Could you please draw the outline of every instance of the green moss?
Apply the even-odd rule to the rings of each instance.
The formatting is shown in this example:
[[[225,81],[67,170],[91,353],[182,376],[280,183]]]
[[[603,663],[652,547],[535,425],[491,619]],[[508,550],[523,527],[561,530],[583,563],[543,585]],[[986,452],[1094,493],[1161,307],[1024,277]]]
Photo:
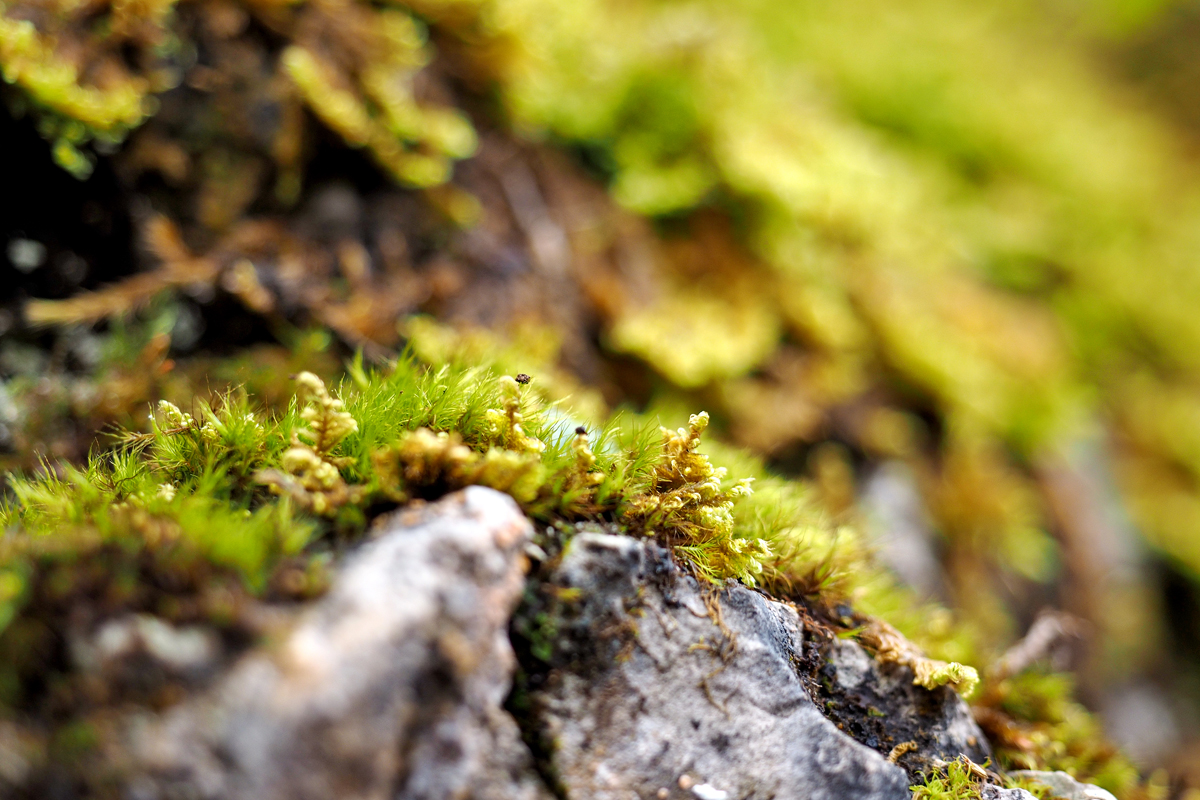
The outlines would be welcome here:
[[[979,788],[982,770],[962,759],[957,759],[946,764],[944,768],[933,771],[926,775],[922,783],[911,786],[912,800],[978,800],[981,796]]]
[[[1052,519],[1026,467],[1095,419],[1121,444],[1117,470],[1149,541],[1194,567],[1198,562],[1200,448],[1192,440],[1199,329],[1192,313],[1200,288],[1184,265],[1200,251],[1193,235],[1197,192],[1169,132],[1110,91],[1079,36],[1047,43],[1044,11],[1028,2],[997,12],[987,3],[922,0],[899,10],[879,1],[851,10],[826,3],[573,3],[569,10],[543,0],[421,0],[384,8],[347,0],[324,4],[246,4],[242,11],[273,34],[267,72],[288,76],[278,98],[290,119],[303,104],[352,146],[364,148],[392,178],[411,186],[440,185],[477,144],[465,116],[418,91],[435,52],[425,26],[435,29],[452,74],[467,84],[492,86],[519,136],[557,138],[601,154],[617,201],[643,215],[678,215],[716,204],[738,222],[735,239],[756,269],[717,253],[708,264],[659,257],[645,303],[614,300],[604,310],[607,344],[644,359],[678,388],[718,385],[710,411],[729,418],[742,440],[769,450],[815,436],[821,414],[857,398],[920,426],[908,411],[932,409],[950,438],[936,458],[864,434],[857,444],[871,452],[950,462],[958,450],[985,450],[1019,488],[998,502],[941,503],[936,487],[927,496],[953,546],[1043,582],[1053,577]],[[85,171],[87,138],[120,135],[153,111],[152,96],[173,84],[156,71],[125,66],[116,55],[131,48],[152,63],[175,43],[179,2],[147,4],[141,22],[121,6],[7,2],[0,7],[0,65],[24,105],[36,107],[63,163]],[[1114,592],[1107,614],[1115,637],[1152,629],[1128,612],[1136,592]],[[299,192],[298,132],[281,133],[276,165]],[[997,637],[1010,634],[992,595],[971,611]],[[800,396],[805,410],[791,429],[777,433],[777,408]],[[459,221],[471,218],[473,203],[447,191],[439,201]],[[954,574],[951,581],[981,596],[988,586]],[[1125,364],[1149,365],[1130,381]],[[880,22],[863,31],[864,13]]]
[[[335,395],[311,372],[298,375],[298,399],[282,414],[268,417],[256,411],[243,393],[229,393],[212,405],[198,401],[189,413],[163,400],[145,433],[126,433],[120,449],[92,454],[85,467],[45,463],[39,476],[10,479],[11,498],[0,508],[0,525],[7,531],[0,543],[0,617],[9,625],[52,583],[63,583],[52,592],[72,592],[69,567],[101,551],[122,562],[105,581],[115,586],[129,570],[162,577],[174,571],[201,573],[213,570],[235,574],[249,591],[264,592],[277,565],[326,534],[354,535],[362,529],[368,507],[435,495],[469,484],[485,484],[509,492],[536,518],[582,518],[607,512],[641,533],[668,536],[683,546],[702,537],[706,543],[733,536],[729,518],[714,519],[705,506],[655,516],[643,508],[654,493],[654,467],[668,458],[642,432],[612,424],[588,437],[559,414],[552,416],[537,393],[485,368],[449,365],[433,368],[406,357],[386,371],[369,373],[354,364],[349,381]],[[697,568],[716,578],[725,577],[726,568],[697,562]],[[642,498],[636,512],[624,510],[633,497]]]
[[[475,146],[474,132],[457,111],[416,101],[415,85],[434,53],[418,17],[476,46],[474,57],[523,135],[553,134],[603,153],[617,201],[644,215],[680,214],[715,201],[739,220],[738,240],[760,263],[736,289],[711,298],[694,264],[658,263],[665,288],[648,306],[612,301],[606,341],[643,359],[680,388],[706,387],[742,437],[772,450],[813,432],[777,432],[768,398],[803,399],[818,410],[899,392],[934,410],[948,437],[937,455],[949,477],[927,493],[943,527],[958,545],[995,553],[1034,580],[1050,579],[1055,560],[1029,474],[1012,466],[1007,449],[1034,460],[1082,415],[1103,415],[1130,445],[1120,470],[1151,540],[1194,566],[1200,448],[1187,433],[1196,408],[1196,288],[1183,270],[1144,268],[1195,254],[1192,189],[1177,190],[1163,132],[1110,100],[1066,44],[1037,47],[1027,3],[998,14],[978,3],[917,2],[903,15],[877,2],[877,26],[861,27],[862,10],[825,3],[555,4],[537,0],[430,2],[384,8],[356,2],[246,6],[272,33],[283,91],[408,186],[438,185]],[[536,520],[607,518],[634,534],[658,536],[705,579],[737,578],[787,596],[845,597],[951,662],[925,679],[965,683],[971,636],[941,611],[928,612],[865,563],[858,535],[816,512],[803,486],[769,477],[756,460],[700,440],[706,416],[674,432],[633,416],[580,433],[562,408],[502,377],[509,367],[425,356],[373,375],[360,368],[333,394],[305,377],[298,400],[258,397],[279,411],[270,415],[242,396],[162,407],[149,433],[127,435],[124,451],[95,454],[83,469],[47,464],[40,479],[14,479],[0,550],[0,624],[8,653],[37,653],[35,616],[86,585],[117,607],[168,609],[170,597],[228,579],[250,592],[271,593],[279,570],[299,559],[316,590],[325,546],[359,535],[369,515],[387,506],[477,483],[510,492]],[[173,41],[173,1],[142,4],[144,26],[124,12],[71,4],[0,3],[0,67],[68,170],[86,173],[88,140],[117,140],[154,110],[152,96],[172,82],[122,66],[114,53],[159,53]],[[1070,691],[1023,678],[1006,690],[1004,709],[1036,733],[1007,747],[1012,762],[1059,766],[1126,786],[1130,768],[1102,747],[1090,718],[1065,701]],[[154,381],[166,351],[148,342],[117,407],[163,395]],[[752,372],[781,353],[802,343],[806,367],[774,387]],[[1165,367],[1134,380],[1114,379],[1114,367],[1145,350]],[[910,441],[864,437],[864,448],[921,460]],[[1071,277],[1044,304],[1058,270]]]
[[[365,148],[392,178],[405,185],[424,187],[441,185],[448,179],[453,161],[473,154],[477,143],[473,126],[457,109],[435,106],[416,97],[415,80],[431,59],[423,24],[409,10],[372,8],[365,4],[348,1],[288,8],[247,5],[233,13],[253,13],[286,42],[273,56],[292,85],[275,90],[283,101],[300,100],[351,146]],[[19,111],[27,107],[36,114],[39,130],[53,145],[53,156],[64,169],[83,179],[91,173],[92,158],[83,147],[93,141],[115,145],[157,111],[156,95],[175,87],[181,76],[177,68],[163,66],[164,56],[178,56],[191,32],[175,18],[179,0],[153,0],[133,6],[86,8],[70,2],[0,2],[0,74],[20,91]],[[470,17],[471,2],[415,3],[428,19],[444,14]],[[291,170],[292,142],[275,153],[283,170]],[[298,187],[284,182],[282,195],[294,194]],[[464,205],[460,197],[451,207]]]
[[[1034,669],[987,685],[976,700],[975,715],[988,737],[1001,767],[1012,770],[1063,771],[1080,781],[1095,784],[1124,800],[1160,800],[1169,794],[1164,775],[1157,773],[1143,778],[1133,763],[1106,740],[1098,720],[1074,699],[1074,678],[1068,674],[1049,672]],[[1044,789],[1024,786],[1040,798]]]
[[[979,684],[979,675],[975,669],[958,662],[946,662],[929,658],[893,627],[882,619],[870,619],[855,632],[856,638],[882,662],[902,665],[912,669],[915,684],[931,690],[944,685],[949,685],[965,696],[970,696]]]
[[[576,142],[609,167],[613,198],[638,213],[674,216],[717,205],[736,221],[736,239],[757,262],[751,271],[729,256],[657,260],[654,286],[606,309],[610,347],[640,357],[676,388],[707,387],[723,401],[708,408],[743,441],[768,451],[821,438],[821,424],[851,403],[881,406],[920,432],[919,416],[932,408],[948,441],[926,450],[863,430],[854,443],[872,455],[911,458],[932,474],[967,450],[987,471],[973,487],[951,470],[923,482],[927,504],[950,541],[950,590],[994,640],[1016,637],[1003,606],[1005,572],[1041,583],[1055,579],[1053,529],[1063,522],[1038,488],[1066,442],[1102,428],[1125,497],[1151,545],[1194,567],[1200,564],[1200,449],[1195,441],[1200,330],[1193,310],[1198,300],[1196,218],[1200,184],[1175,131],[1132,102],[1094,58],[1093,43],[1042,4],[922,0],[909,4],[796,2],[573,3],[568,11],[547,0],[494,0],[496,28],[522,45],[500,74],[501,93],[519,133]],[[1113,674],[1150,664],[1155,626],[1140,586],[1112,586],[1098,614],[1104,668]],[[1113,3],[1092,3],[1089,14],[1112,15]],[[735,271],[752,286],[731,291]]]
[[[392,9],[371,12],[348,2],[342,11],[352,15],[372,15],[361,22],[372,29],[357,44],[366,51],[355,54],[357,60],[351,81],[330,54],[323,54],[316,41],[289,45],[281,55],[281,64],[305,102],[331,129],[336,131],[352,146],[366,148],[380,165],[399,183],[426,188],[444,183],[449,177],[452,161],[472,155],[476,146],[476,135],[469,121],[455,109],[431,108],[418,103],[414,95],[414,78],[431,58],[422,25],[404,11]]]
[[[209,596],[212,585],[284,599],[321,591],[328,547],[360,535],[373,514],[415,498],[433,498],[468,485],[486,485],[510,494],[534,520],[550,523],[608,520],[630,535],[658,537],[698,576],[716,583],[732,578],[788,596],[808,596],[826,601],[884,595],[882,574],[871,567],[852,532],[831,526],[809,501],[805,487],[770,476],[748,455],[713,445],[713,457],[730,465],[718,468],[700,449],[707,414],[692,415],[689,426],[673,431],[624,414],[590,431],[525,376],[515,379],[478,363],[426,364],[410,354],[379,371],[355,361],[336,391],[310,372],[295,376],[296,397],[282,412],[264,414],[243,391],[230,391],[210,403],[195,400],[188,411],[162,400],[144,432],[125,432],[114,450],[92,453],[84,467],[44,463],[38,475],[10,479],[11,496],[0,508],[0,644],[12,688],[37,669],[38,649],[16,646],[66,611],[73,599],[100,594],[107,613],[126,608],[179,618],[179,607],[223,625],[229,609]]]
[[[0,3],[0,72],[6,82],[20,88],[36,116],[40,133],[53,143],[52,154],[58,164],[81,180],[92,172],[92,159],[81,149],[92,140],[115,145],[154,112],[152,92],[170,88],[171,81],[162,74],[132,74],[118,65],[114,53],[123,45],[135,49],[168,48],[167,23],[176,0],[153,1],[140,5],[137,12],[117,11],[110,16],[107,34],[89,52],[95,63],[84,63],[80,51],[66,42],[74,37],[67,20],[75,9],[69,4],[47,3],[49,15],[37,15],[45,23],[42,31],[31,21],[12,14],[9,3]],[[83,76],[88,71],[103,72],[106,78],[100,86]],[[154,31],[147,37],[136,36],[130,29]],[[94,50],[108,51],[108,57],[97,57]]]

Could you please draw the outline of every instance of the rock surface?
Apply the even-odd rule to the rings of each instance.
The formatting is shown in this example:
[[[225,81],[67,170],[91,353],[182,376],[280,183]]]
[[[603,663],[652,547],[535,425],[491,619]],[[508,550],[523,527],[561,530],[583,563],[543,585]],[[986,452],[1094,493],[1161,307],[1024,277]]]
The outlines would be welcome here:
[[[514,663],[505,628],[524,588],[524,549],[532,528],[511,498],[488,489],[470,488],[432,505],[409,509],[389,517],[378,529],[377,538],[350,556],[329,594],[309,610],[278,646],[246,657],[208,693],[133,731],[131,749],[141,774],[131,783],[129,795],[137,800],[176,797],[269,800],[367,800],[464,798],[530,800],[548,797],[512,718],[502,710]]]
[[[557,556],[532,545],[530,524],[511,498],[489,489],[471,488],[434,503],[411,507],[380,520],[370,540],[348,555],[327,595],[302,611],[267,612],[271,642],[236,658],[202,627],[174,627],[146,614],[118,617],[68,638],[76,668],[112,681],[144,682],[146,675],[191,675],[191,692],[165,712],[137,703],[114,715],[104,737],[104,763],[127,800],[592,800],[756,800],[908,800],[917,770],[965,754],[982,763],[989,751],[962,700],[948,688],[931,692],[914,686],[908,668],[881,664],[855,643],[834,638],[807,610],[735,584],[709,587],[681,569],[665,549],[650,541],[611,534],[596,526],[576,532]],[[22,754],[21,730],[0,725],[0,782],[20,786],[35,767]],[[1025,792],[982,786],[984,800],[1030,800]],[[544,562],[535,577],[527,577],[528,557]]]
[[[1111,793],[1095,785],[1082,783],[1076,780],[1066,772],[1060,771],[1053,772],[1025,770],[1011,773],[1014,777],[1023,777],[1031,779],[1049,788],[1055,800],[1117,800]]]
[[[979,788],[980,800],[1037,800],[1034,796],[1024,789],[1015,788],[1007,789],[990,784],[984,784]]]
[[[813,667],[814,645],[805,641],[803,624],[795,608],[734,583],[711,591],[675,567],[664,550],[651,543],[620,536],[581,532],[571,541],[551,580],[560,598],[553,667],[531,699],[551,768],[566,798],[620,798],[655,797],[898,800],[908,798],[909,775],[883,757],[894,743],[881,741],[875,750],[855,741],[818,710],[803,677]],[[929,724],[944,727],[939,753],[953,758],[953,743],[981,736],[960,700],[938,695],[929,701],[940,713]],[[895,674],[894,699],[902,706],[919,701],[920,689],[899,687],[902,676]],[[878,678],[871,659],[860,650],[844,658],[861,662],[860,681]],[[843,666],[840,679],[852,683],[849,666]]]

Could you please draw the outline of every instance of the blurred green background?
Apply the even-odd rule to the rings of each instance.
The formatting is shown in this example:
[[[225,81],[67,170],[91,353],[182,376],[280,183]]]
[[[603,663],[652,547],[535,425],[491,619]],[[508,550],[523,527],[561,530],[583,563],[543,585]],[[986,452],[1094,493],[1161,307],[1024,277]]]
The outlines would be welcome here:
[[[144,402],[238,381],[285,400],[280,376],[318,361],[329,375],[354,348],[382,355],[401,345],[418,311],[464,330],[487,328],[516,339],[586,405],[708,409],[725,438],[765,455],[776,470],[813,481],[830,514],[865,528],[900,579],[955,609],[992,659],[1022,635],[1043,608],[1061,608],[1084,622],[1072,660],[1083,698],[1146,769],[1169,768],[1177,787],[1200,787],[1200,51],[1200,3],[1168,0],[841,0],[486,0],[70,3],[0,1],[6,178],[0,212],[6,257],[0,269],[0,411],[7,468],[30,467],[40,455],[80,459],[98,429],[144,417]]]

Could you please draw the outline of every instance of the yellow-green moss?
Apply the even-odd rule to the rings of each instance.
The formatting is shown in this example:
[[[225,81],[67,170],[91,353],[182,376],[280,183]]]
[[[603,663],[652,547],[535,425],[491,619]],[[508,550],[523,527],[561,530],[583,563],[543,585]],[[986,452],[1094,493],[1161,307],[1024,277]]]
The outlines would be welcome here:
[[[979,676],[975,668],[956,662],[947,662],[930,659],[884,620],[875,619],[870,621],[858,634],[859,641],[882,662],[908,666],[913,672],[913,683],[931,690],[944,685],[950,685],[965,696],[970,696],[979,684]]]
[[[243,392],[229,392],[210,404],[196,400],[187,410],[162,400],[144,432],[127,432],[118,449],[93,454],[84,468],[46,462],[36,476],[10,479],[11,498],[0,507],[0,620],[10,627],[44,598],[49,575],[70,596],[73,564],[101,553],[110,573],[103,581],[201,586],[208,575],[225,574],[251,592],[278,591],[277,570],[310,560],[319,573],[322,540],[358,536],[373,512],[416,498],[431,498],[467,485],[486,485],[511,494],[533,518],[553,523],[608,518],[630,534],[660,538],[700,577],[718,582],[731,578],[793,596],[864,597],[886,578],[868,562],[852,533],[830,526],[808,500],[803,486],[767,476],[753,458],[716,448],[731,463],[732,475],[699,451],[707,414],[692,415],[689,427],[672,432],[623,415],[590,431],[538,391],[536,378],[504,376],[485,366],[458,363],[424,364],[409,355],[381,371],[369,371],[356,361],[337,392],[310,372],[296,375],[296,400],[280,415],[263,414]],[[319,577],[295,591],[319,590]]]
[[[879,24],[864,32],[858,16],[833,3],[554,4],[539,0],[470,4],[408,3],[409,10],[475,38],[517,129],[528,136],[547,132],[608,154],[615,198],[641,214],[680,214],[708,202],[723,203],[740,222],[739,238],[763,266],[752,289],[711,302],[666,292],[657,305],[613,304],[610,343],[646,360],[679,387],[725,382],[769,364],[781,339],[803,344],[818,367],[771,391],[781,395],[821,387],[812,404],[823,408],[895,386],[932,405],[947,434],[940,457],[957,468],[925,481],[932,508],[955,542],[1020,561],[1018,570],[1039,577],[1022,553],[1051,547],[1029,474],[1006,451],[1034,460],[1086,415],[1102,415],[1132,443],[1118,465],[1151,540],[1194,566],[1198,459],[1183,430],[1195,411],[1195,284],[1180,266],[1198,251],[1192,234],[1195,190],[1177,185],[1162,131],[1109,98],[1070,47],[1036,47],[1026,3],[997,14],[985,3],[919,2],[900,15],[878,3]],[[263,586],[268,552],[292,553],[287,520],[267,518],[259,543],[229,557],[199,520],[210,488],[234,479],[217,499],[237,512],[308,507],[313,532],[360,530],[366,498],[401,499],[479,481],[509,490],[537,517],[631,513],[626,523],[663,536],[704,575],[759,581],[781,592],[838,588],[892,620],[913,610],[878,574],[848,575],[861,558],[852,531],[840,531],[805,506],[803,489],[759,480],[756,494],[738,497],[711,473],[672,478],[670,460],[695,456],[694,435],[677,434],[675,456],[628,432],[548,435],[491,374],[433,370],[447,383],[419,384],[425,408],[354,399],[399,386],[361,372],[344,398],[360,429],[329,452],[289,445],[297,411],[277,420],[254,417],[265,433],[212,445],[213,429],[240,425],[220,408],[199,412],[176,433],[155,432],[142,467],[125,463],[120,484],[106,489],[106,455],[42,493],[22,483],[26,502],[47,506],[42,520],[25,506],[5,514],[34,532],[57,512],[79,527],[79,546],[127,525],[134,545],[152,529]],[[471,152],[474,136],[455,111],[415,107],[410,81],[431,54],[410,12],[345,3],[345,18],[367,21],[353,40],[381,71],[290,32],[279,62],[308,106],[353,145],[364,147],[400,181],[423,186],[444,180],[452,160]],[[130,127],[149,107],[111,86],[102,117],[88,114],[94,88],[61,63],[51,35],[12,18],[4,5],[0,63],[27,100],[43,107],[61,160],[82,173],[84,130]],[[763,419],[752,439],[776,444],[771,419],[732,390],[715,393],[735,423]],[[21,598],[34,562],[18,553],[0,585],[0,597]],[[1112,377],[1147,346],[1164,366],[1126,382]],[[404,429],[387,428],[383,409],[408,412]],[[1060,268],[1068,278],[1060,290],[1040,289]],[[716,359],[699,345],[711,334],[718,338]],[[937,615],[913,627],[948,629]],[[489,46],[507,38],[512,47],[500,58]],[[677,494],[664,510],[658,484]],[[77,497],[56,511],[50,495]],[[777,61],[751,58],[764,44]],[[918,456],[898,444],[888,455]]]
[[[724,405],[709,407],[742,441],[767,450],[821,437],[820,421],[853,403],[877,405],[920,432],[918,414],[933,409],[944,440],[935,456],[864,427],[854,443],[873,455],[917,461],[927,503],[961,570],[947,576],[963,609],[996,639],[1014,636],[996,576],[1007,569],[1035,581],[1052,581],[1056,544],[1047,532],[1061,522],[1038,486],[1046,476],[1029,468],[1058,463],[1061,443],[1104,427],[1121,486],[1148,542],[1195,568],[1200,562],[1200,453],[1188,432],[1200,408],[1196,270],[1200,182],[1175,134],[1127,98],[1095,61],[1086,35],[1069,34],[1045,4],[923,0],[913,3],[735,2],[623,3],[583,0],[563,9],[546,0],[493,0],[496,29],[523,44],[501,73],[502,96],[521,135],[558,137],[586,148],[609,171],[613,198],[640,214],[678,216],[716,205],[735,220],[737,238],[759,267],[731,292],[729,259],[658,259],[654,286],[610,306],[608,344],[642,359],[677,388],[718,387]],[[1114,584],[1097,620],[1110,657],[1099,659],[1111,673],[1135,668],[1154,643],[1141,587]],[[969,480],[937,465],[961,459],[982,468]]]
[[[58,164],[77,177],[84,178],[92,171],[92,161],[82,148],[92,140],[115,144],[156,110],[153,93],[172,87],[175,77],[166,70],[135,75],[122,67],[118,55],[120,47],[169,49],[171,36],[166,28],[176,0],[150,0],[133,9],[115,8],[101,28],[107,34],[82,47],[75,39],[83,22],[79,16],[94,13],[94,9],[83,10],[76,3],[45,3],[34,17],[46,23],[42,30],[24,16],[20,3],[0,3],[0,72],[7,83],[17,86],[31,105],[41,133],[53,143],[52,154]],[[95,83],[96,73],[104,77]]]
[[[476,144],[474,128],[458,110],[416,100],[414,81],[431,59],[422,24],[408,9],[371,7],[351,0],[318,4],[246,5],[235,13],[250,13],[281,35],[287,44],[274,55],[297,96],[326,124],[352,146],[365,148],[398,183],[428,188],[446,182],[453,161],[473,154]],[[91,173],[92,159],[83,146],[94,140],[117,143],[157,110],[156,95],[177,86],[180,76],[177,66],[161,66],[162,57],[180,51],[176,13],[179,0],[164,0],[96,7],[67,2],[36,4],[12,0],[0,4],[0,73],[37,115],[40,132],[53,143],[53,155],[60,165],[81,179]],[[428,17],[469,17],[472,3],[452,0],[410,4]],[[124,61],[122,46],[138,53],[134,64]],[[281,169],[292,170],[295,165],[280,151]]]
[[[946,764],[944,768],[933,770],[925,776],[923,782],[910,787],[913,800],[978,800],[981,796],[979,788],[981,779],[979,767],[961,759],[957,759]]]
[[[473,153],[476,137],[462,113],[444,104],[417,100],[416,86],[435,55],[424,26],[437,29],[468,83],[494,88],[518,136],[564,140],[585,147],[610,172],[612,196],[641,215],[680,215],[715,204],[737,222],[736,239],[757,269],[662,259],[656,266],[656,290],[607,306],[606,343],[645,360],[678,388],[722,385],[716,395],[742,441],[767,448],[813,437],[819,415],[859,397],[917,424],[910,407],[933,408],[951,459],[959,448],[985,452],[1034,501],[978,503],[963,514],[942,514],[935,497],[926,497],[954,545],[1045,579],[1047,569],[1025,570],[1029,542],[1050,552],[1052,519],[1026,467],[1095,419],[1115,432],[1119,476],[1150,542],[1195,567],[1200,515],[1200,452],[1181,431],[1200,405],[1194,388],[1200,330],[1192,312],[1200,289],[1186,265],[1200,255],[1193,229],[1199,193],[1168,131],[1109,90],[1078,37],[1046,42],[1043,8],[1025,1],[999,10],[986,1],[922,0],[899,9],[878,0],[855,10],[818,2],[571,3],[569,9],[547,0],[430,0],[383,7],[344,0],[323,4],[245,4],[248,14],[281,36],[274,58],[290,94],[404,184],[427,187],[445,181],[455,160]],[[165,76],[120,68],[94,86],[79,53],[108,57],[124,42],[149,51],[173,41],[177,3],[160,0],[135,19],[124,5],[101,10],[106,25],[82,26],[91,6],[7,2],[0,9],[0,66],[25,100],[42,109],[62,163],[86,171],[82,142],[92,135],[119,135],[153,110],[144,100],[172,84]],[[801,396],[808,420],[777,433],[769,408]],[[461,192],[437,201],[464,222],[478,210]],[[858,445],[893,457],[890,444],[865,433]],[[1112,614],[1114,633],[1140,628],[1131,614]],[[1002,615],[980,613],[982,623],[1003,636]],[[805,353],[805,369],[792,369],[797,346]],[[1124,365],[1148,364],[1130,381]],[[747,274],[728,291],[728,273]],[[862,29],[863,13],[880,23]]]
[[[340,11],[362,19],[356,31],[366,40],[354,43],[355,72],[348,75],[313,45],[292,44],[281,55],[281,64],[308,105],[326,125],[340,134],[350,146],[366,148],[383,168],[399,183],[426,188],[444,183],[450,174],[452,160],[470,156],[476,148],[476,136],[468,120],[455,109],[430,107],[417,103],[412,81],[431,58],[422,27],[409,13],[395,9],[371,11],[347,2]]]

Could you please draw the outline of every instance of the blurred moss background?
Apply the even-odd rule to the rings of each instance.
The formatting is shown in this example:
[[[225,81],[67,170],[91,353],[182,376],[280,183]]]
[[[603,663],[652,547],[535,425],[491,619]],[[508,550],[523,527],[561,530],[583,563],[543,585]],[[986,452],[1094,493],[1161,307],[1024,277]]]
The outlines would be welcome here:
[[[386,2],[245,0],[1,1],[0,11],[4,162],[0,328],[0,430],[6,468],[30,468],[40,456],[80,458],[107,424],[143,425],[145,402],[238,383],[285,403],[287,374],[303,366],[331,376],[355,348],[381,358],[403,344],[419,312],[463,328],[500,330],[585,404],[708,409],[726,438],[768,456],[776,470],[814,481],[831,513],[872,531],[882,559],[906,582],[954,607],[996,657],[1047,607],[1062,608],[1087,623],[1074,661],[1084,697],[1146,768],[1169,767],[1178,785],[1200,786],[1200,31],[1200,4],[1184,0],[573,0],[422,0]]]

